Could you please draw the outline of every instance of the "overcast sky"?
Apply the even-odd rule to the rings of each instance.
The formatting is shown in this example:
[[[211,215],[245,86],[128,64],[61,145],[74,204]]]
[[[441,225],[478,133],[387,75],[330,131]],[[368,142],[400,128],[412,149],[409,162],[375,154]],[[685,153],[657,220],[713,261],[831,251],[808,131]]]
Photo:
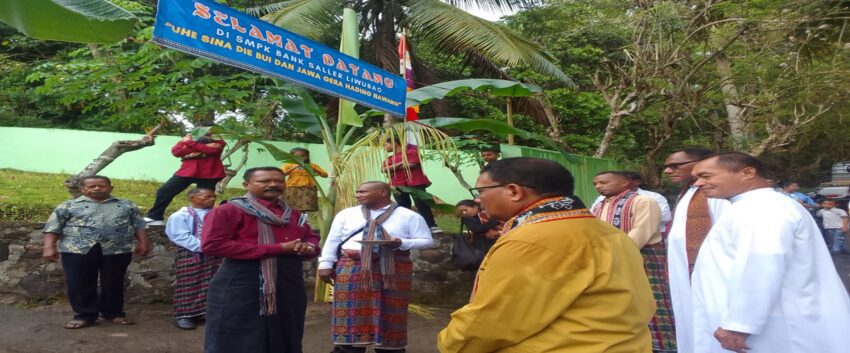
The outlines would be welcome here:
[[[507,11],[503,13],[497,12],[492,12],[486,9],[470,9],[469,12],[477,16],[491,21],[495,21],[499,20],[502,16],[506,16],[514,13],[517,11]]]

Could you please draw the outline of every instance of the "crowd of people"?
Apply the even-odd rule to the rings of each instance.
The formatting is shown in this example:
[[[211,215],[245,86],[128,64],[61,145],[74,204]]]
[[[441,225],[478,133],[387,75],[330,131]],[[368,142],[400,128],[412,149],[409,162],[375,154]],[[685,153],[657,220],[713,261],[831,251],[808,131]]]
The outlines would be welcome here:
[[[684,148],[667,156],[663,172],[681,191],[671,204],[664,196],[641,188],[640,174],[626,171],[604,171],[595,175],[592,183],[601,196],[588,207],[574,193],[574,177],[557,162],[525,157],[502,159],[497,148],[480,152],[484,163],[470,198],[456,204],[472,244],[481,250],[469,303],[451,314],[451,322],[438,334],[436,350],[445,353],[525,352],[687,353],[756,352],[838,352],[846,350],[844,335],[850,331],[850,301],[829,254],[841,252],[848,227],[848,215],[832,199],[812,206],[791,187],[775,190],[758,159],[739,152],[716,153],[699,148]],[[337,212],[323,246],[306,217],[314,202],[302,202],[316,191],[313,176],[328,177],[321,167],[310,162],[307,149],[292,150],[304,163],[246,169],[243,175],[244,194],[215,207],[216,195],[211,183],[218,178],[222,140],[193,141],[188,134],[171,151],[183,160],[181,168],[159,191],[146,223],[133,202],[113,197],[111,180],[101,175],[81,179],[81,197],[59,204],[46,224],[43,257],[51,262],[61,258],[74,317],[64,328],[81,329],[101,319],[123,325],[132,324],[123,311],[123,280],[133,252],[144,257],[152,248],[144,228],[162,219],[165,208],[175,196],[194,183],[197,187],[188,191],[188,204],[167,218],[164,231],[175,245],[174,324],[181,329],[194,329],[199,321],[205,321],[204,352],[273,352],[300,353],[307,305],[302,262],[318,257],[318,278],[333,285],[331,336],[335,352],[406,352],[408,308],[413,277],[410,251],[432,247],[432,234],[440,233],[424,191],[431,183],[422,169],[416,146],[386,145],[390,155],[381,167],[390,182],[368,181],[356,187],[357,205]],[[823,234],[810,209],[822,218]]]

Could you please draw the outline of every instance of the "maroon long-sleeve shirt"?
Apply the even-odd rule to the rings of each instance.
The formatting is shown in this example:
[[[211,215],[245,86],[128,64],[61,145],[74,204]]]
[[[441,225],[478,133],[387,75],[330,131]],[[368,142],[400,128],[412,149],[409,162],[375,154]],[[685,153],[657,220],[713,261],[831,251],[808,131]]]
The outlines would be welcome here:
[[[222,153],[226,144],[224,140],[214,140],[209,144],[216,144],[221,147],[212,147],[196,141],[184,141],[180,140],[173,146],[171,151],[174,156],[182,159],[181,167],[174,175],[184,177],[210,179],[223,178],[225,175],[225,170],[221,158]],[[200,153],[200,156],[189,156],[194,153]]]
[[[225,204],[208,212],[204,219],[201,243],[202,253],[239,260],[257,260],[267,256],[280,255],[284,253],[280,243],[288,242],[297,239],[313,245],[317,253],[307,257],[317,256],[319,249],[318,245],[320,237],[306,223],[302,226],[297,225],[301,214],[293,209],[291,216],[291,222],[285,226],[272,225],[272,230],[277,244],[258,245],[258,219],[248,214],[232,204]],[[279,216],[283,214],[283,209],[276,204],[263,200],[257,200],[263,205]]]

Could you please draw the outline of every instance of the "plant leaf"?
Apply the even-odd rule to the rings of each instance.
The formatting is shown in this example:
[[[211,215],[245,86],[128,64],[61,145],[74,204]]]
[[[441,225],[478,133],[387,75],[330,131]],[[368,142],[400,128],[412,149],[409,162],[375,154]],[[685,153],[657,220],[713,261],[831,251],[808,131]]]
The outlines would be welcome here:
[[[449,4],[436,0],[407,0],[403,3],[408,6],[407,26],[419,36],[426,39],[444,52],[459,53],[471,50],[480,53],[492,61],[508,66],[527,65],[539,73],[552,76],[572,86],[574,82],[554,63],[558,61],[539,46],[504,26],[475,16]]]
[[[526,97],[542,92],[538,86],[513,81],[494,79],[467,79],[444,82],[424,87],[408,92],[406,104],[408,107],[417,105],[426,104],[434,99],[441,99],[468,90],[473,90],[487,92],[492,95],[502,97]]]
[[[71,42],[112,44],[125,38],[133,31],[138,18],[131,13],[105,0],[0,0],[0,21],[10,25],[32,38]]]

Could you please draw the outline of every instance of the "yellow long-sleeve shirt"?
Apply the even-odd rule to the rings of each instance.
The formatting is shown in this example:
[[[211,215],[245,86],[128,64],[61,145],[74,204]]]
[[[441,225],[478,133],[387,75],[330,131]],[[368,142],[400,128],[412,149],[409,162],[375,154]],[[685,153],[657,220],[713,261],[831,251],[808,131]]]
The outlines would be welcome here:
[[[655,303],[643,267],[643,260],[633,241],[616,228],[594,218],[578,218],[522,225],[501,237],[486,256],[479,270],[477,290],[470,303],[452,314],[452,319],[448,326],[438,334],[438,348],[441,353],[483,353],[487,352],[520,353],[651,353],[650,335],[647,324],[655,313]]]
[[[295,186],[314,186],[316,185],[310,177],[308,172],[295,163],[288,163],[281,166],[281,170],[287,175],[286,182],[286,187]],[[316,164],[310,163],[310,167],[314,170],[317,175],[323,177],[327,177],[329,174]]]

